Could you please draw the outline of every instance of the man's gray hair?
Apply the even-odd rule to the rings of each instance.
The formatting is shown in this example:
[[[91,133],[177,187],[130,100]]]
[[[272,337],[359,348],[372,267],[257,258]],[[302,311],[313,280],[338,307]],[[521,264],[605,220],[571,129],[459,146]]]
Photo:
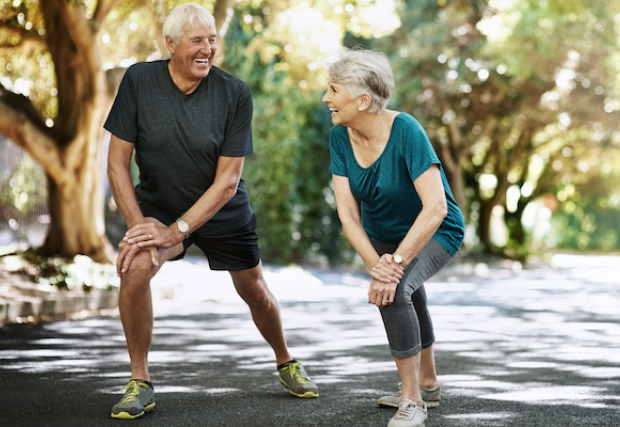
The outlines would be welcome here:
[[[169,36],[175,44],[178,45],[183,34],[194,25],[194,19],[202,23],[207,27],[211,27],[216,30],[215,20],[212,14],[201,5],[194,3],[186,3],[175,7],[168,16],[165,21],[163,27],[163,34],[164,40]]]
[[[345,49],[341,52],[339,60],[327,66],[327,73],[330,81],[345,84],[352,98],[356,98],[364,94],[370,95],[372,100],[368,111],[374,113],[382,113],[394,91],[395,83],[392,68],[386,55],[381,52],[356,48],[351,49]]]

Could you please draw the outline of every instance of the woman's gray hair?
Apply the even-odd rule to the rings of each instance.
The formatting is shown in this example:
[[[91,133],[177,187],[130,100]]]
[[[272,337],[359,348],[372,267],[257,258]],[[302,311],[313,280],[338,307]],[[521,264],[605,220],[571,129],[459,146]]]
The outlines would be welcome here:
[[[382,113],[393,93],[395,85],[392,68],[386,55],[381,52],[357,48],[352,49],[345,49],[341,52],[339,60],[327,66],[327,73],[330,81],[345,84],[352,98],[356,98],[364,94],[370,95],[372,100],[368,112],[377,113]]]
[[[164,40],[169,36],[175,44],[178,45],[183,34],[194,25],[194,19],[202,23],[207,27],[216,28],[215,20],[212,14],[201,5],[194,3],[185,3],[174,8],[165,20],[163,27],[163,34]]]

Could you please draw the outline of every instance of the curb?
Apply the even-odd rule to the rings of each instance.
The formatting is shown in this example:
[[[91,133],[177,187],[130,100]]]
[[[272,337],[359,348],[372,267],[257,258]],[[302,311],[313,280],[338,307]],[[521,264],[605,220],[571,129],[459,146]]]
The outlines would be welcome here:
[[[45,297],[13,297],[10,299],[2,299],[0,296],[0,326],[12,323],[22,323],[23,321],[34,322],[42,320],[48,317],[52,318],[59,317],[67,317],[80,312],[87,311],[95,311],[116,308],[118,305],[118,289],[103,291],[94,291],[86,293],[67,291],[60,291]]]

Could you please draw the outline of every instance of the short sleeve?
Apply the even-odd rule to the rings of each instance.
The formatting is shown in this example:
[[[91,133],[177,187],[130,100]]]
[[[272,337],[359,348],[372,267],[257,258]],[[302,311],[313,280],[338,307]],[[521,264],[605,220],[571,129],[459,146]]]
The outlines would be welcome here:
[[[336,126],[331,129],[329,138],[330,148],[330,156],[331,158],[329,170],[332,174],[347,177],[348,173],[346,165],[346,156],[344,143],[342,133],[342,128],[337,126]]]
[[[138,136],[137,111],[137,90],[136,85],[132,77],[133,68],[131,66],[126,72],[122,79],[114,102],[112,108],[103,127],[117,137],[128,142],[136,143]]]
[[[422,174],[430,168],[432,164],[436,164],[440,165],[441,163],[423,127],[412,116],[406,116],[407,124],[402,127],[401,144],[402,155],[407,165],[411,179],[414,181]]]
[[[241,83],[239,87],[239,96],[233,118],[228,126],[220,155],[228,157],[241,157],[253,154],[252,133],[253,100],[251,91],[247,85]]]

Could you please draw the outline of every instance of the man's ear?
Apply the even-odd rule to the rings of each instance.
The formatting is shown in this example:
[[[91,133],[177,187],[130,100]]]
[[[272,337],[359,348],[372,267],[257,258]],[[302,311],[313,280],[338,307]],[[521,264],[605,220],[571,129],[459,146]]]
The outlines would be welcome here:
[[[165,42],[167,49],[171,55],[175,51],[177,46],[171,38],[172,37],[166,36],[165,38]]]

